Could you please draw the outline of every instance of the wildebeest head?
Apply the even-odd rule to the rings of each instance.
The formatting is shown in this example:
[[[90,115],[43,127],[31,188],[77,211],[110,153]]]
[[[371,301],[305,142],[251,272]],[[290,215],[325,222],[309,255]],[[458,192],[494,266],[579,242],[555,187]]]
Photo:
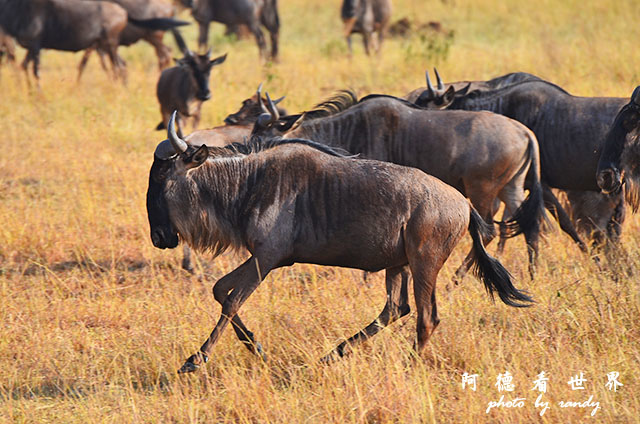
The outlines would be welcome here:
[[[622,108],[616,117],[607,135],[599,161],[596,177],[598,186],[605,193],[612,193],[619,190],[624,181],[627,186],[625,192],[626,198],[635,212],[640,205],[640,143],[638,137],[640,133],[640,85],[634,90],[629,103]]]
[[[258,99],[261,99],[263,104],[268,102],[266,98],[262,97],[261,91],[262,85],[261,83],[256,93],[251,97],[243,101],[240,110],[235,113],[228,115],[223,121],[228,125],[246,125],[254,123],[256,120],[264,111]],[[280,115],[285,115],[286,111],[278,107],[277,109]],[[276,105],[281,102],[284,98],[284,96],[272,102]]]
[[[178,233],[175,226],[172,222],[166,197],[166,191],[172,180],[183,175],[189,170],[200,166],[208,157],[208,148],[203,145],[199,149],[189,145],[176,134],[175,127],[176,112],[174,112],[168,124],[168,139],[161,142],[157,147],[154,154],[154,161],[150,171],[147,195],[147,209],[152,242],[155,247],[163,249],[168,248],[175,248],[179,243]]]
[[[188,50],[186,50],[183,58],[176,61],[179,65],[188,69],[197,87],[196,98],[203,101],[210,99],[211,95],[209,84],[209,79],[211,70],[214,66],[222,64],[226,59],[227,53],[214,59],[210,59],[211,53],[210,49],[203,55],[196,54]]]
[[[445,86],[436,68],[434,68],[437,81],[437,88],[434,88],[430,80],[428,69],[425,73],[426,75],[427,89],[418,98],[415,102],[416,105],[430,109],[445,109],[451,105],[455,98],[456,93],[455,91],[455,87],[452,85],[445,89]],[[466,93],[466,89],[462,90]]]
[[[262,112],[255,122],[252,131],[252,135],[256,135],[267,138],[283,136],[287,132],[292,130],[297,126],[296,124],[302,121],[305,114],[291,115],[286,116],[281,119],[280,114],[276,105],[267,92],[266,95],[266,102],[264,102],[260,96],[258,102]]]

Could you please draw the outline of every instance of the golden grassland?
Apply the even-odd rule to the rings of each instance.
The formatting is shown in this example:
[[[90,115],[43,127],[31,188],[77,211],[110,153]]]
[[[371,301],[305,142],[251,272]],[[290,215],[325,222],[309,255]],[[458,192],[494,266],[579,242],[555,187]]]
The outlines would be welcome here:
[[[545,423],[588,422],[626,423],[639,422],[639,305],[638,216],[628,216],[624,238],[629,271],[615,281],[609,273],[600,273],[559,230],[545,234],[537,281],[527,277],[524,240],[511,240],[501,260],[538,302],[531,308],[521,311],[489,300],[480,282],[469,276],[461,287],[448,287],[453,271],[470,245],[466,237],[440,273],[438,291],[441,322],[422,359],[411,353],[416,318],[413,313],[355,350],[354,354],[330,366],[317,365],[318,358],[376,317],[385,300],[382,273],[364,282],[360,271],[302,265],[275,270],[243,307],[245,321],[269,353],[266,365],[251,357],[228,329],[214,350],[208,365],[195,375],[177,376],[176,369],[200,346],[221,312],[211,294],[212,283],[239,264],[244,254],[226,254],[216,259],[199,256],[197,278],[179,270],[180,252],[153,249],[148,234],[145,195],[153,148],[166,135],[153,131],[160,118],[154,90],[158,75],[152,48],[142,44],[120,50],[130,66],[127,87],[109,80],[94,57],[81,83],[74,81],[80,54],[43,52],[41,91],[28,90],[22,73],[8,66],[0,69],[0,303],[0,420],[8,422],[341,422],[466,422]],[[436,64],[446,80],[485,79],[513,71],[527,71],[551,80],[578,95],[627,97],[639,82],[640,4],[634,1],[451,1],[394,0],[396,19],[405,16],[421,22],[438,21],[455,33],[452,39],[433,34],[386,42],[380,57],[365,58],[358,36],[353,60],[346,59],[338,15],[339,1],[281,0],[282,52],[280,64],[260,65],[253,40],[231,43],[219,25],[213,27],[214,53],[230,52],[226,63],[211,72],[213,99],[204,105],[202,126],[216,126],[263,82],[273,96],[288,95],[284,104],[291,112],[308,108],[336,89],[352,87],[361,95],[378,92],[401,95],[424,83],[424,69]],[[534,404],[533,380],[544,370],[549,377],[549,409],[541,418]],[[524,408],[484,410],[504,394],[506,399],[526,398]],[[560,408],[558,401],[586,401],[590,396],[601,405],[593,418],[591,408]],[[512,373],[515,392],[501,394],[494,385],[499,373]],[[624,386],[615,393],[604,386],[609,371],[617,371]],[[479,374],[477,392],[461,388],[462,373]],[[566,381],[583,371],[586,390],[572,391]],[[190,43],[195,45],[196,27],[184,30]]]

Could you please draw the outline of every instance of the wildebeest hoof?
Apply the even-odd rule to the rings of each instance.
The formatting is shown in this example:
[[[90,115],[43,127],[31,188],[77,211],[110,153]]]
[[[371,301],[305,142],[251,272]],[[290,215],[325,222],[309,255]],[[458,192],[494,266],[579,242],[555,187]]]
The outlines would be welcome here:
[[[257,342],[255,345],[255,353],[260,357],[262,361],[267,362],[267,356],[262,347],[261,343]]]
[[[199,355],[195,354],[189,357],[178,371],[178,374],[189,373],[195,372],[196,370],[200,368],[200,365],[207,362],[208,358],[205,354],[201,353]]]

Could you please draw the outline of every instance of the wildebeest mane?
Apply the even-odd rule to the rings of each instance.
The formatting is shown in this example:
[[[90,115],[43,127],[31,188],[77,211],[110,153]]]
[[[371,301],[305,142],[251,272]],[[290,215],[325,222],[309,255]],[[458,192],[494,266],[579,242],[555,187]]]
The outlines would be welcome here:
[[[304,121],[325,117],[339,113],[358,103],[357,95],[351,90],[340,90],[333,96],[315,106],[312,110],[304,112]]]

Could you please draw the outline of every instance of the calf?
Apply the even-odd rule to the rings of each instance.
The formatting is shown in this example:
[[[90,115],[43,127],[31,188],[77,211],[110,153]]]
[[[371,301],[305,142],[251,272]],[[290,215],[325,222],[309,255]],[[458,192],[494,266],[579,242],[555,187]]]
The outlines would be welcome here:
[[[203,55],[196,54],[189,50],[177,30],[173,30],[177,43],[184,55],[182,59],[177,60],[177,66],[166,69],[162,72],[157,85],[157,95],[161,110],[162,120],[157,129],[166,128],[170,115],[174,110],[178,110],[178,119],[179,133],[181,134],[184,120],[189,117],[193,117],[193,129],[197,128],[199,122],[202,103],[211,97],[209,86],[209,78],[211,70],[214,66],[222,64],[226,59],[227,53],[212,60],[210,50]]]

